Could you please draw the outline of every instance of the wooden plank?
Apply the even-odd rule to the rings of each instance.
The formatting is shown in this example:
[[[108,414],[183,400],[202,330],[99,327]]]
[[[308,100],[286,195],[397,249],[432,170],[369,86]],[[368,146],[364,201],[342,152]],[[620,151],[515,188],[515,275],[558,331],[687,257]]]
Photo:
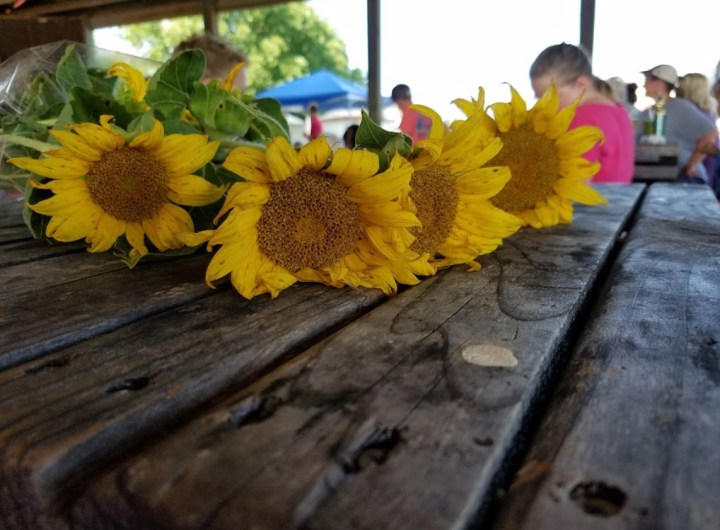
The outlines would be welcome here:
[[[115,271],[93,277],[92,281],[84,280],[57,284],[44,289],[27,292],[5,300],[0,309],[0,369],[36,358],[54,350],[112,330],[132,322],[208,295],[210,291],[203,281],[205,269],[209,260],[207,255],[186,258],[179,267],[164,266],[160,263],[150,263],[131,269]],[[57,269],[57,274],[62,274],[62,265]]]
[[[23,241],[33,238],[28,228],[23,225],[18,226],[0,227],[0,245],[14,242]]]
[[[0,245],[0,269],[6,267],[18,265],[40,260],[74,253],[85,252],[87,246],[84,242],[66,243],[48,243],[50,242],[31,239],[13,241]]]
[[[24,225],[22,218],[22,212],[24,203],[13,195],[7,196],[0,191],[0,228]]]
[[[275,301],[266,296],[247,302],[232,289],[198,300],[47,355],[41,359],[0,373],[0,528],[7,528],[11,516],[16,518],[18,528],[57,528],[62,519],[45,521],[43,513],[54,500],[66,496],[91,473],[138,444],[170,430],[182,418],[207,401],[243,385],[384,300],[381,291],[338,289],[317,285],[297,285],[285,291]],[[144,283],[134,290],[149,293]],[[167,266],[160,269],[170,274]]]
[[[428,279],[386,303],[251,386],[235,394],[189,424],[128,459],[87,486],[72,512],[73,528],[93,528],[105,520],[124,528],[232,528],[433,529],[462,528],[474,521],[493,494],[493,484],[502,473],[552,375],[595,281],[644,187],[602,186],[611,201],[607,208],[578,208],[574,225],[536,231],[526,229],[509,239],[500,250],[483,260],[484,268],[478,273],[450,270]],[[490,368],[467,363],[460,354],[469,347],[510,349],[520,362],[515,368]]]
[[[675,181],[678,175],[679,169],[677,165],[664,165],[658,164],[640,165],[636,164],[634,167],[634,181]]]
[[[0,269],[3,280],[3,286],[0,292],[0,299],[17,296],[43,290],[53,286],[72,283],[75,289],[78,284],[73,282],[114,271],[127,271],[127,266],[118,259],[108,253],[98,254],[90,254],[78,248],[76,252],[64,254],[43,259],[25,262]],[[37,296],[42,299],[42,292]]]
[[[645,144],[641,143],[636,145],[635,150],[635,161],[652,162],[657,163],[664,159],[673,159],[677,160],[680,150],[678,145],[674,144]]]
[[[506,497],[493,529],[542,529],[572,528],[614,530],[642,528],[712,530],[720,528],[720,453],[716,450],[720,434],[720,379],[718,319],[720,300],[720,208],[711,191],[706,186],[652,185],[625,246],[609,276],[606,289],[574,353],[555,398],[526,459],[523,471]]]

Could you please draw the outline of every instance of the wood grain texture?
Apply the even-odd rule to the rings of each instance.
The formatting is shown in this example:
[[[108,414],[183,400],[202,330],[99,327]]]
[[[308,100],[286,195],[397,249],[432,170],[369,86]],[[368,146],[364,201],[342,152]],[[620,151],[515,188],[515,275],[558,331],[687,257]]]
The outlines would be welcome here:
[[[0,189],[0,228],[15,227],[24,225],[22,218],[22,214],[24,203],[22,200],[12,199],[3,195]]]
[[[453,269],[426,280],[379,307],[179,429],[109,470],[87,487],[72,508],[73,528],[92,528],[103,521],[113,521],[114,528],[281,529],[295,528],[442,529],[470,526],[494,492],[494,484],[521,439],[524,423],[536,413],[535,408],[577,324],[577,318],[643,187],[602,186],[611,201],[607,208],[577,208],[574,225],[536,231],[526,229],[509,239],[501,249],[482,260],[485,267],[476,274]],[[496,345],[510,349],[520,362],[515,368],[487,368],[466,363],[460,355],[465,346]]]
[[[493,530],[574,528],[612,530],[642,529],[663,530],[714,530],[720,527],[720,452],[716,449],[720,434],[720,312],[720,208],[711,191],[704,186],[652,185],[635,224],[610,274],[607,285],[568,366],[553,402],[514,485],[509,490]]]
[[[62,502],[88,475],[143,441],[164,433],[186,415],[223,393],[251,382],[254,378],[381,302],[384,297],[379,291],[342,290],[303,284],[286,290],[276,301],[265,297],[248,302],[229,290],[184,303],[152,317],[148,316],[118,329],[0,373],[0,456],[4,473],[0,480],[8,489],[2,502],[22,504],[14,513],[21,512],[26,526],[44,528],[36,516],[54,502]]]
[[[29,291],[7,299],[0,308],[0,369],[36,358],[56,349],[112,330],[132,322],[208,295],[210,291],[203,281],[204,271],[209,260],[207,255],[190,257],[182,262],[182,266],[173,267],[160,263],[149,263],[135,269],[114,271],[92,277],[92,281],[85,280],[56,284],[41,290]],[[63,274],[63,266],[59,266],[55,274]]]

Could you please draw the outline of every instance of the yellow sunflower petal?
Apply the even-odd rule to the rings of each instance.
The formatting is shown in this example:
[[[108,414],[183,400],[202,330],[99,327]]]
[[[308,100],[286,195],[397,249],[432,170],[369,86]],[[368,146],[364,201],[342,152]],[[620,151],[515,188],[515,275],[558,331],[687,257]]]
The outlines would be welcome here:
[[[508,166],[490,166],[486,167],[481,167],[465,173],[461,175],[456,179],[455,184],[457,190],[460,195],[465,194],[474,195],[480,198],[489,198],[497,194],[511,178],[511,174]]]
[[[213,286],[213,282],[231,273],[233,268],[239,260],[239,256],[247,252],[247,248],[241,244],[236,243],[222,246],[213,256],[206,270],[205,280],[208,285]]]
[[[394,295],[397,291],[397,284],[391,271],[385,267],[375,267],[360,278],[360,286],[370,288],[376,288],[381,290],[386,295]]]
[[[534,131],[538,134],[545,134],[552,120],[557,113],[559,108],[559,96],[555,85],[552,81],[547,91],[541,96],[533,107],[528,113],[528,119],[531,124]]]
[[[558,213],[555,209],[548,205],[540,205],[534,210],[541,222],[544,226],[553,226],[559,223],[559,217]]]
[[[125,233],[126,226],[126,222],[115,218],[108,214],[102,212],[98,217],[93,230],[86,236],[86,241],[92,245],[88,249],[89,252],[104,252],[110,249],[115,243],[119,237]]]
[[[599,128],[592,126],[587,125],[574,128],[561,135],[556,141],[556,146],[560,159],[567,159],[580,156],[592,148],[598,141],[603,141],[604,137],[602,132]]]
[[[558,138],[567,131],[575,115],[577,107],[582,99],[579,96],[569,105],[558,112],[551,120],[546,134],[549,139],[556,139]]]
[[[239,256],[231,271],[231,283],[240,294],[247,299],[251,299],[255,295],[264,290],[258,289],[257,274],[258,269],[261,263],[260,249],[254,245],[244,253]]]
[[[76,133],[86,141],[88,146],[102,152],[108,152],[117,150],[125,145],[125,139],[120,135],[112,131],[109,125],[103,126],[87,123],[75,124],[67,125],[67,127]],[[110,116],[103,116],[105,124],[109,124],[109,120]]]
[[[470,101],[460,98],[458,98],[452,101],[452,103],[457,106],[459,110],[461,110],[466,117],[468,117],[474,113],[476,109],[476,107],[474,103]]]
[[[409,185],[413,170],[413,166],[396,154],[388,170],[378,175],[366,179],[350,187],[346,195],[348,199],[354,202],[365,204],[390,201],[397,197],[404,190],[409,190]]]
[[[514,128],[518,128],[526,123],[528,118],[526,102],[512,85],[510,85],[511,95],[511,100],[510,104],[512,111],[512,123]]]
[[[573,180],[587,180],[596,174],[600,168],[599,162],[591,162],[581,157],[576,157],[559,161],[559,172],[562,177]]]
[[[237,147],[230,151],[227,156],[223,166],[230,171],[248,181],[265,184],[270,183],[269,169],[267,164],[265,152],[254,148],[244,147]]]
[[[189,213],[180,207],[167,202],[154,217],[142,220],[142,227],[145,233],[153,244],[161,251],[177,248],[181,248],[183,245],[177,234],[193,231],[193,224]]]
[[[325,136],[321,136],[309,142],[301,148],[299,153],[300,163],[304,166],[316,170],[320,170],[326,166],[332,151]]]
[[[607,204],[607,199],[598,192],[589,186],[580,182],[572,181],[565,179],[561,179],[554,183],[554,190],[561,196],[574,201],[587,205],[603,205]]]
[[[215,233],[215,230],[205,230],[198,232],[185,232],[178,235],[179,238],[185,246],[192,247],[198,246],[208,242],[212,237]]]
[[[18,167],[48,178],[57,179],[71,179],[85,176],[89,172],[90,165],[87,161],[76,158],[53,157],[49,158],[38,159],[28,158],[11,158],[7,161]]]
[[[144,242],[145,234],[140,223],[128,222],[126,227],[125,236],[128,242],[134,250],[138,252],[139,256],[143,256],[147,254],[148,250]]]
[[[431,128],[427,136],[427,139],[434,140],[442,139],[445,133],[443,121],[438,113],[429,107],[422,105],[414,104],[409,107],[430,118],[432,123]]]
[[[93,228],[94,223],[101,212],[97,209],[93,208],[87,208],[73,212],[67,216],[58,216],[52,217],[46,229],[46,236],[62,242],[70,242],[85,238]]]
[[[169,177],[181,176],[193,173],[211,161],[219,146],[219,141],[207,141],[207,136],[194,134],[186,135],[175,134],[164,137],[162,144],[151,153],[165,165]]]
[[[262,274],[260,279],[271,295],[274,299],[283,290],[293,285],[299,279],[280,267],[275,267],[273,271],[268,273]]]
[[[229,92],[232,90],[237,76],[245,65],[245,62],[239,62],[227,73],[225,80],[221,83],[220,87],[227,92]]]
[[[256,244],[258,234],[256,225],[261,216],[262,212],[261,208],[257,207],[256,208],[240,209],[233,209],[228,216],[215,231],[209,242],[210,246],[229,244],[237,242],[242,243],[247,246]]]
[[[224,192],[224,187],[214,185],[208,181],[201,177],[193,175],[187,175],[168,179],[168,197],[175,203],[188,206],[203,206],[214,203],[222,197]]]
[[[108,70],[108,74],[117,77],[124,79],[131,91],[135,100],[138,101],[142,101],[145,97],[147,85],[144,75],[138,70],[126,63],[122,62],[115,62]]]
[[[376,174],[379,168],[379,161],[377,155],[369,151],[363,150],[349,150],[345,148],[339,148],[334,154],[330,165],[326,171],[337,176],[336,181],[340,184],[349,187],[371,176]]]
[[[498,129],[500,132],[505,133],[509,131],[512,127],[513,121],[512,106],[508,103],[495,103],[490,106]]]
[[[533,228],[538,229],[543,228],[543,224],[534,210],[523,210],[517,214],[525,223],[529,225]]]
[[[267,155],[266,157],[270,175],[273,182],[280,182],[298,173],[303,166],[301,158],[285,137],[279,136],[271,139],[267,147]]]
[[[398,201],[393,201],[376,204],[362,204],[360,207],[360,215],[369,222],[381,226],[406,227],[422,226],[415,213],[403,207]]]
[[[564,224],[568,224],[572,222],[573,214],[573,208],[571,203],[567,200],[563,198],[558,195],[552,195],[548,196],[548,203],[552,205],[558,213],[560,219]]]
[[[59,141],[68,152],[72,156],[88,162],[94,162],[99,160],[102,156],[103,152],[95,147],[91,146],[78,135],[67,131],[56,130],[52,130],[48,133]]]
[[[253,182],[237,182],[232,185],[221,209],[218,213],[214,222],[218,223],[221,218],[231,209],[236,207],[245,208],[266,204],[270,196],[270,188],[266,185]]]
[[[66,216],[72,214],[73,212],[87,208],[94,204],[91,199],[86,187],[78,187],[78,188],[60,192],[45,200],[32,204],[28,205],[32,210],[40,214],[48,216]]]
[[[159,148],[162,144],[165,137],[163,124],[159,121],[153,118],[153,126],[151,130],[141,134],[136,137],[130,142],[129,147],[139,149],[145,151],[153,151]]]

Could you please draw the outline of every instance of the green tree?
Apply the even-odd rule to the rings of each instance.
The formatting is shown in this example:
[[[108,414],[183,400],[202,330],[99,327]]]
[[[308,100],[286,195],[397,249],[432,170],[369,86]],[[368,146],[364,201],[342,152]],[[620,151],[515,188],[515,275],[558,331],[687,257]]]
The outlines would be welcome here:
[[[224,12],[219,15],[218,35],[245,52],[249,58],[247,70],[248,92],[259,91],[324,67],[354,82],[364,82],[364,78],[359,69],[349,69],[345,45],[337,36],[332,27],[320,18],[309,5],[303,2],[293,2],[272,7]],[[147,57],[159,61],[167,60],[177,44],[192,35],[203,31],[202,16],[186,16],[160,22],[150,22],[128,25],[123,28],[124,37]]]

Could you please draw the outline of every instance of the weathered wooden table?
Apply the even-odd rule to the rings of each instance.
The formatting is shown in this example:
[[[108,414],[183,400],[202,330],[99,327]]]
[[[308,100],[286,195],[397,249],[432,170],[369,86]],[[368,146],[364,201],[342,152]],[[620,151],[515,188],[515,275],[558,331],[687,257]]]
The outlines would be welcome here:
[[[640,143],[635,146],[635,158],[634,175],[633,180],[637,182],[644,182],[648,183],[661,181],[670,182],[677,180],[679,171],[678,158],[680,151],[679,146],[674,144],[648,144]]]
[[[377,292],[305,284],[290,288],[273,301],[266,296],[247,302],[227,286],[212,291],[202,282],[209,255],[144,264],[130,271],[110,256],[86,254],[82,244],[52,245],[31,240],[20,223],[20,204],[1,205],[0,414],[0,529],[19,529],[464,529],[720,529],[720,345],[720,210],[709,189],[699,186],[637,185],[598,186],[611,202],[607,207],[577,208],[574,224],[539,231],[523,230],[482,261],[482,271],[448,270],[388,300]],[[465,360],[467,351],[491,351],[510,350],[519,362],[515,367],[483,367]]]

